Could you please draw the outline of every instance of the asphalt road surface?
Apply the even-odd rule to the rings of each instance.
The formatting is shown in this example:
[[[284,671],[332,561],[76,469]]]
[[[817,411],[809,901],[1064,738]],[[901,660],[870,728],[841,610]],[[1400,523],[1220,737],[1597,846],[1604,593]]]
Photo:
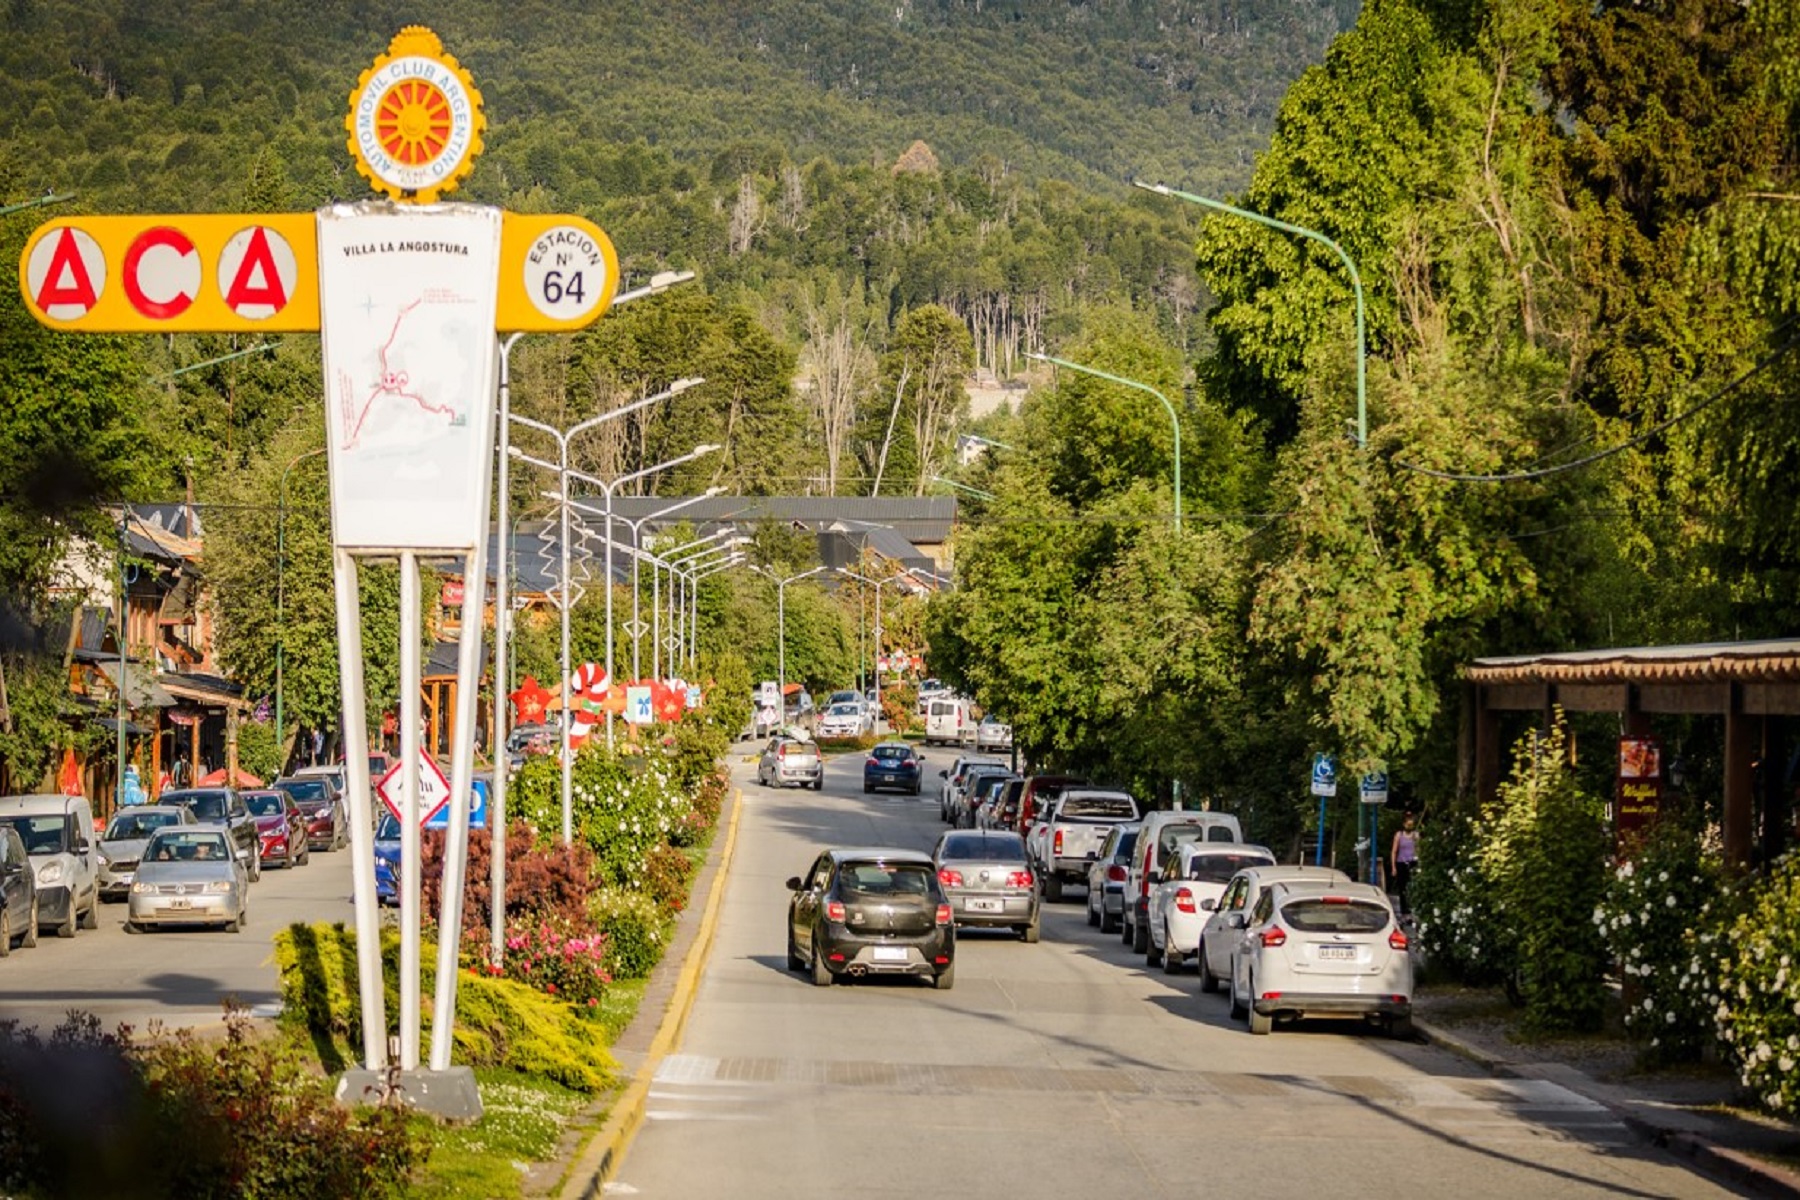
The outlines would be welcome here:
[[[202,1026],[220,1022],[228,996],[254,1011],[271,1014],[279,1000],[271,939],[277,931],[296,921],[354,921],[350,901],[350,853],[346,850],[329,853],[314,851],[305,865],[290,869],[265,869],[260,880],[251,885],[248,927],[235,935],[212,929],[187,929],[129,934],[124,931],[125,902],[101,903],[98,930],[82,930],[71,940],[41,932],[35,949],[17,949],[0,964],[0,1017],[43,1029],[54,1027],[73,1009],[96,1013],[108,1029],[125,1022],[141,1032],[156,1021],[167,1028]]]
[[[1279,1027],[1272,1037],[1254,1037],[1228,1017],[1224,998],[1200,995],[1192,973],[1170,979],[1086,924],[1081,897],[1046,908],[1042,943],[1030,947],[1001,932],[959,935],[956,987],[946,994],[912,980],[862,982],[822,989],[785,967],[785,881],[828,844],[887,844],[928,850],[942,830],[931,785],[951,752],[930,752],[923,798],[860,794],[860,755],[829,759],[826,792],[758,788],[752,765],[735,763],[746,805],[715,944],[680,1052],[660,1065],[642,1127],[608,1193],[659,1198],[974,1195],[1049,1197],[1414,1197],[1703,1197],[1735,1195],[1638,1142],[1604,1109],[1550,1082],[1494,1079],[1449,1053],[1328,1022]]]

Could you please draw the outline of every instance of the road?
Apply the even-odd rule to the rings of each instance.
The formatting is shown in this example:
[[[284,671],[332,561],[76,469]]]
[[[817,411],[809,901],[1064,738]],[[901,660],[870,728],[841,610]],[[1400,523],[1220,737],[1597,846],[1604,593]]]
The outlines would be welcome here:
[[[211,1025],[220,1021],[227,996],[261,1012],[270,1012],[278,1000],[272,942],[275,932],[296,921],[353,921],[350,899],[350,854],[314,852],[306,864],[294,869],[267,869],[251,888],[248,927],[236,936],[219,930],[189,930],[128,934],[124,931],[125,902],[101,904],[98,930],[82,930],[72,940],[41,933],[37,948],[17,950],[0,964],[0,1017],[44,1029],[57,1025],[71,1008],[95,1012],[108,1029],[122,1022],[142,1031],[155,1021],[169,1028]]]
[[[679,1053],[661,1063],[640,1131],[608,1193],[680,1200],[703,1195],[788,1200],[852,1190],[862,1198],[999,1193],[1032,1197],[1190,1197],[1228,1187],[1232,1195],[1267,1197],[1523,1196],[1698,1197],[1734,1195],[1635,1141],[1606,1110],[1550,1082],[1495,1079],[1447,1052],[1326,1023],[1287,1027],[1264,1039],[1229,1021],[1223,998],[1199,995],[1194,975],[1167,978],[1085,923],[1081,898],[1046,909],[1042,944],[1030,947],[1001,933],[959,936],[956,989],[942,994],[914,981],[873,981],[820,989],[784,967],[785,880],[828,844],[884,844],[929,849],[942,829],[934,797],[862,796],[859,756],[830,760],[825,793],[757,788],[751,766],[735,764],[746,803],[715,944]],[[936,750],[927,765],[928,780],[952,755]]]

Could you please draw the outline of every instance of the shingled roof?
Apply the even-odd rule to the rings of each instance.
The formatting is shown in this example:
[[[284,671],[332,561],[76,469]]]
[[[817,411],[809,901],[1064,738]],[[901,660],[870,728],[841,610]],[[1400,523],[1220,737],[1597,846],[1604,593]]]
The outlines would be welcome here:
[[[1474,684],[1540,683],[1545,682],[1592,684],[1691,682],[1800,681],[1800,640],[1754,641],[1611,649],[1474,659],[1465,669],[1465,677]]]

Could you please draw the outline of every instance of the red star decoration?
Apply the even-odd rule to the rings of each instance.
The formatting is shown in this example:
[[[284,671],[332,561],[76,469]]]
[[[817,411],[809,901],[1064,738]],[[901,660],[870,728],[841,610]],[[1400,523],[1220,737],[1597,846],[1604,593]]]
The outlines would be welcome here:
[[[686,708],[686,699],[683,693],[658,681],[653,685],[653,709],[658,719],[670,723],[680,720]]]
[[[508,695],[521,722],[536,723],[542,721],[552,696],[533,676],[527,675],[519,688]]]

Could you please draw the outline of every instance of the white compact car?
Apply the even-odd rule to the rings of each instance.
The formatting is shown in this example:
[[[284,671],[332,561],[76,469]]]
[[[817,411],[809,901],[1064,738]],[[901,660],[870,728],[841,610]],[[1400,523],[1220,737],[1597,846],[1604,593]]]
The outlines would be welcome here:
[[[1368,884],[1342,885],[1309,881],[1276,883],[1265,890],[1250,915],[1232,959],[1230,980],[1232,1016],[1246,1016],[1252,1034],[1268,1034],[1277,1017],[1344,1017],[1381,1022],[1392,1036],[1410,1036],[1413,975],[1407,935],[1399,926],[1387,894]]]
[[[1145,963],[1153,966],[1160,962],[1166,974],[1179,974],[1186,960],[1196,954],[1206,920],[1235,874],[1250,867],[1274,865],[1274,856],[1268,849],[1256,845],[1197,842],[1181,842],[1167,863],[1150,896],[1148,922],[1150,934]]]
[[[819,719],[816,732],[819,738],[853,738],[864,734],[867,726],[862,705],[856,699],[831,705]]]

